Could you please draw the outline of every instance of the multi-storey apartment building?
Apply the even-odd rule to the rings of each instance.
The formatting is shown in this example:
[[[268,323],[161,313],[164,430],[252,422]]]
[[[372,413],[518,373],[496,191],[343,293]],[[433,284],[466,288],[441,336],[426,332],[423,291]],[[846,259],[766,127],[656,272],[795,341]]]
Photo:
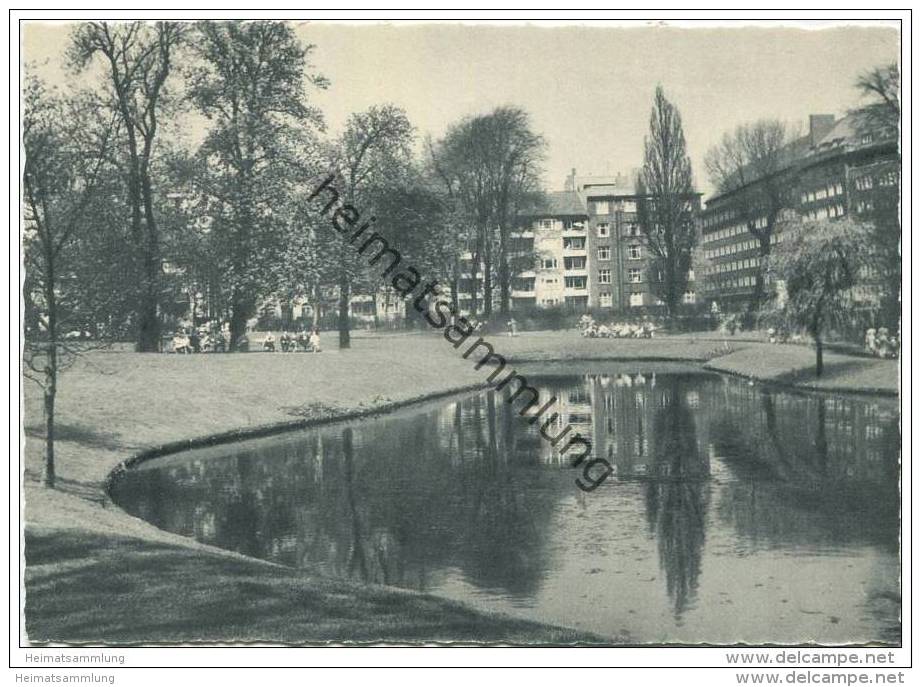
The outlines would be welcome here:
[[[586,205],[589,215],[589,262],[590,288],[589,305],[594,309],[622,312],[642,308],[654,308],[662,304],[653,292],[651,281],[660,278],[654,266],[648,244],[637,223],[637,204],[640,199],[627,175],[578,177],[574,168],[566,183],[567,190],[576,192]],[[692,274],[691,281],[684,298],[686,303],[696,302]],[[700,207],[700,194],[692,194],[688,199],[696,213]]]
[[[523,217],[525,225],[517,237],[520,247],[524,252],[532,251],[535,258],[534,269],[525,271],[514,278],[512,295],[513,307],[532,306],[550,307],[564,304],[582,311],[589,306],[589,278],[588,255],[589,247],[588,214],[580,195],[570,191],[548,193],[546,206]]]
[[[810,115],[809,133],[791,143],[784,152],[784,166],[772,180],[784,189],[785,204],[788,210],[795,211],[807,222],[850,216],[879,224],[887,222],[897,225],[899,172],[900,168],[897,132],[880,130],[869,133],[858,128],[857,115],[852,115],[836,120],[833,115]],[[699,220],[702,248],[708,262],[707,297],[720,303],[725,310],[741,309],[750,300],[761,265],[759,242],[749,230],[751,195],[747,186],[709,198]],[[775,244],[783,241],[783,231],[774,231],[770,241]],[[767,216],[754,218],[756,228],[766,227]],[[767,183],[762,179],[755,179],[752,184]]]

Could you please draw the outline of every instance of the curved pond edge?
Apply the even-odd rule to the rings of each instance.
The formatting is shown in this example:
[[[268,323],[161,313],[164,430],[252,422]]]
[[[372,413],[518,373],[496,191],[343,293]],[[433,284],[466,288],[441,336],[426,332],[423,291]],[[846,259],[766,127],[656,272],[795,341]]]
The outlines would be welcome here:
[[[149,446],[121,461],[109,472],[102,484],[104,499],[114,506],[120,517],[135,518],[112,499],[110,490],[115,479],[125,471],[152,460],[196,449],[223,445],[389,414],[398,410],[462,394],[491,389],[492,385],[485,381],[447,388],[373,406],[345,409],[320,417],[301,418],[247,427]],[[689,357],[661,356],[626,357],[611,356],[607,357],[543,358],[509,358],[507,362],[526,366],[553,364],[559,366],[590,366],[609,363],[624,365],[667,364],[686,366],[689,372],[706,373],[753,381],[772,389],[811,394],[843,394],[870,399],[874,397],[897,401],[901,393],[889,389],[814,387],[803,381],[763,378],[710,365],[710,360]],[[410,646],[431,646],[592,647],[648,647],[652,646],[689,647],[764,646],[742,643],[724,644],[671,642],[657,643],[632,643],[621,637],[606,637],[574,628],[524,619],[496,611],[478,608],[456,600],[422,594],[440,602],[468,610],[491,620],[546,627],[550,630],[564,630],[580,635],[579,639],[561,642],[475,641],[425,640],[396,642]],[[329,640],[293,642],[257,640],[253,642],[282,646],[369,646],[391,643],[386,639],[371,640]],[[179,535],[183,539],[209,550],[258,564],[295,570],[288,566],[213,546]],[[419,593],[395,587],[372,585],[413,596]],[[852,643],[843,646],[893,646],[883,642],[868,645]],[[820,647],[829,645],[811,642],[802,645]],[[231,645],[240,643],[231,640]]]
[[[110,492],[112,483],[121,473],[147,461],[195,449],[217,446],[344,422],[385,415],[397,410],[460,394],[488,389],[493,386],[487,381],[448,388],[367,408],[355,408],[331,413],[325,417],[302,418],[224,431],[183,440],[172,441],[145,448],[120,462],[109,472],[101,486],[106,499],[128,515],[112,498]],[[508,362],[524,365],[553,364],[558,365],[590,365],[602,363],[641,364],[670,363],[683,364],[700,371],[753,381],[768,387],[795,392],[819,394],[840,394],[868,398],[899,399],[899,392],[880,388],[815,387],[807,382],[782,379],[766,379],[712,365],[710,360],[687,357],[648,356],[626,358],[613,356],[585,358],[508,358]]]

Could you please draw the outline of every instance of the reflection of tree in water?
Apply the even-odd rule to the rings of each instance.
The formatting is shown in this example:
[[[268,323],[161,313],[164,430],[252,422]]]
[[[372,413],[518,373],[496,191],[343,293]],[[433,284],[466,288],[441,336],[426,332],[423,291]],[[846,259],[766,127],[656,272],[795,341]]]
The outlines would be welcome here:
[[[710,434],[715,452],[732,476],[719,503],[719,516],[730,523],[753,544],[772,546],[790,543],[840,545],[856,541],[897,546],[898,431],[896,417],[890,418],[884,408],[872,404],[808,394],[787,394],[760,387],[731,386],[710,423]]]
[[[186,533],[209,530],[209,540],[219,546],[326,574],[421,589],[431,588],[447,570],[457,569],[477,586],[504,590],[514,595],[533,594],[547,568],[548,528],[557,503],[572,483],[555,473],[512,461],[523,423],[500,395],[486,394],[463,399],[443,413],[434,412],[345,428],[316,431],[302,440],[262,444],[247,448],[230,457],[181,463],[161,470],[148,471],[143,479],[127,479],[121,489],[123,499],[165,528]]]
[[[709,467],[705,456],[701,456],[698,448],[696,424],[692,413],[685,403],[681,377],[674,377],[669,380],[653,425],[654,441],[652,469],[646,492],[647,518],[656,535],[661,567],[666,577],[667,592],[673,600],[675,615],[678,619],[694,600],[701,571],[701,560],[705,536],[705,513],[707,505]]]
[[[162,527],[226,548],[322,573],[423,590],[437,588],[448,575],[459,575],[472,585],[521,598],[536,594],[548,570],[560,569],[551,556],[556,520],[559,504],[574,495],[573,469],[548,459],[548,446],[499,394],[477,394],[438,409],[354,423],[350,440],[338,426],[188,457],[142,471],[129,471],[116,487],[118,504]],[[662,573],[677,618],[693,605],[700,575],[709,495],[709,459],[716,459],[721,483],[713,488],[718,516],[748,542],[766,546],[834,544],[861,541],[898,547],[898,415],[886,406],[762,390],[734,380],[662,374],[651,384],[607,385],[583,378],[548,378],[549,392],[561,398],[592,388],[590,411],[597,447],[614,447],[620,474],[633,477],[646,473],[646,515],[657,542]]]

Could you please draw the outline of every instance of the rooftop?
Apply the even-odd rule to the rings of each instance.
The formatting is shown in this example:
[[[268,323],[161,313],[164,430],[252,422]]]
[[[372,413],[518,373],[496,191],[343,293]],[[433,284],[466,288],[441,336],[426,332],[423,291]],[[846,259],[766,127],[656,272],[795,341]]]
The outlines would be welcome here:
[[[570,216],[588,217],[588,212],[582,200],[578,194],[572,191],[555,191],[546,194],[546,201],[544,205],[534,210],[522,213],[524,216],[541,217],[554,217]]]

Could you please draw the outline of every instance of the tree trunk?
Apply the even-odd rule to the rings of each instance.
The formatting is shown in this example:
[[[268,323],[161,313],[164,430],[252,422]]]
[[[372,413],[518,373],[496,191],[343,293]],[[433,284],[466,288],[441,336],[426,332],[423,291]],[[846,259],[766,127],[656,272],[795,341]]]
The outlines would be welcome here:
[[[46,271],[44,289],[45,300],[48,309],[47,326],[48,338],[47,359],[44,370],[44,407],[46,436],[45,445],[44,486],[54,489],[56,480],[55,459],[55,405],[58,369],[57,330],[57,316],[56,271],[55,258],[50,241],[45,243],[45,267]]]
[[[450,324],[454,324],[456,315],[459,311],[459,278],[455,276],[454,277],[451,282],[451,302],[453,315],[452,315]],[[459,274],[459,268],[455,273],[454,275]]]
[[[500,301],[500,312],[504,319],[508,318],[510,310],[510,298],[511,276],[510,260],[509,256],[507,230],[501,226],[499,228],[500,237],[499,258],[499,275]]]
[[[756,275],[754,289],[746,311],[743,323],[746,329],[750,329],[754,326],[755,319],[763,301],[765,288],[764,277],[764,267],[771,250],[771,246],[770,242],[771,232],[767,232],[759,236],[759,263]]]
[[[234,288],[231,300],[230,331],[230,341],[229,350],[235,353],[238,349],[238,341],[246,332],[246,322],[250,317],[255,306],[255,302],[243,295],[238,288]]]
[[[484,250],[484,288],[483,305],[484,315],[487,321],[491,318],[493,306],[493,283],[492,279],[493,257],[491,244],[487,237],[485,241]]]
[[[141,197],[143,202],[145,231],[144,268],[144,288],[138,346],[138,352],[160,352],[160,326],[158,308],[160,297],[160,272],[159,239],[153,207],[153,196],[149,174],[147,170],[148,154],[145,148],[145,155],[141,158],[143,166],[141,172]]]
[[[55,464],[55,412],[56,378],[50,387],[45,389],[44,396],[45,430],[46,430],[45,447],[44,485],[49,488],[54,488],[56,479]],[[48,374],[52,377],[56,377],[56,371]]]
[[[319,284],[314,286],[312,317],[312,330],[318,330],[320,317],[320,310],[321,292]]]
[[[816,351],[816,378],[821,377],[823,370],[823,347],[821,335],[819,334],[814,335]]]
[[[347,274],[344,270],[340,276],[339,291],[338,325],[339,345],[339,349],[346,349],[350,348],[350,332],[349,309],[351,293],[351,284]]]
[[[378,329],[379,325],[379,315],[377,297],[377,292],[372,285],[371,303],[372,305],[372,319],[374,330]]]
[[[482,258],[482,241],[478,238],[472,262],[470,282],[470,315],[474,317],[478,314],[478,278],[480,265]]]

